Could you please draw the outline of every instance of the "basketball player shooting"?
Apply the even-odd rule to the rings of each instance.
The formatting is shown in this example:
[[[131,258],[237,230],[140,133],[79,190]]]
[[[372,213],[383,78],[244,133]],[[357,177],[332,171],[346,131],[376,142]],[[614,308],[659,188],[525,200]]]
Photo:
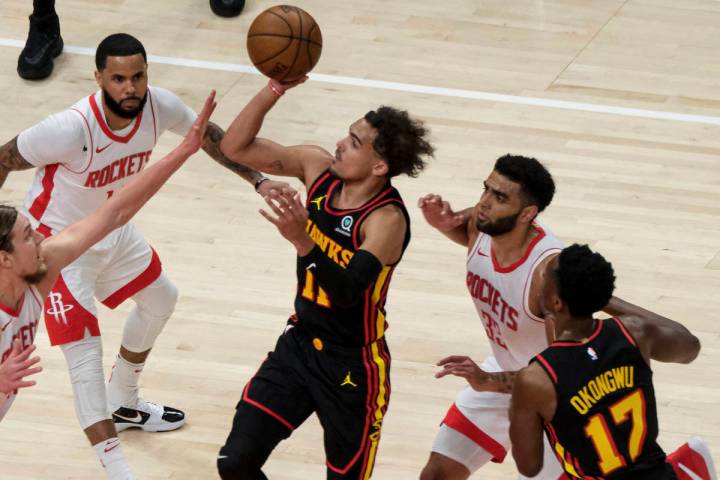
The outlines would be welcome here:
[[[89,216],[70,225],[53,235],[46,237],[31,227],[31,218],[9,206],[0,206],[0,350],[2,357],[0,374],[0,421],[11,406],[19,388],[31,386],[35,382],[23,381],[23,377],[39,372],[41,367],[32,367],[40,359],[28,357],[35,349],[33,342],[42,311],[44,299],[50,295],[64,268],[113,231],[127,223],[185,161],[200,148],[204,140],[209,118],[215,107],[213,91],[182,143],[165,157],[138,174]],[[117,436],[113,437],[94,446],[109,477],[126,480],[134,477],[125,464]],[[97,401],[86,397],[84,401]]]
[[[401,174],[416,176],[425,166],[424,158],[434,151],[426,139],[427,131],[421,123],[410,118],[406,112],[383,106],[352,123],[346,136],[337,142],[335,155],[318,146],[302,145],[287,147],[257,136],[266,114],[285,93],[304,79],[286,85],[273,79],[240,111],[220,145],[226,157],[267,173],[300,178],[308,191],[305,203],[290,191],[267,196],[269,211],[261,212],[297,250],[296,270],[298,285],[294,311],[272,352],[246,386],[236,410],[231,432],[218,456],[218,470],[223,479],[266,478],[261,469],[275,447],[315,412],[323,425],[328,479],[369,478],[372,473],[390,393],[390,354],[383,334],[387,330],[385,303],[391,278],[410,239],[409,218],[399,192],[391,185],[391,178]]]
[[[184,425],[186,415],[180,410],[146,401],[139,397],[138,379],[156,339],[174,310],[178,295],[177,288],[163,271],[159,256],[133,224],[127,224],[104,238],[63,270],[54,289],[45,302],[45,320],[51,345],[60,345],[68,365],[78,419],[92,446],[100,445],[117,436],[117,432],[133,427],[152,432],[174,430]],[[171,91],[148,85],[146,52],[142,44],[130,35],[119,33],[106,37],[97,47],[95,78],[100,89],[64,111],[52,115],[24,131],[0,148],[0,185],[10,171],[36,167],[33,183],[25,198],[24,209],[33,229],[47,237],[54,235],[96,210],[121,187],[142,171],[149,162],[159,136],[166,130],[185,136],[197,115]],[[131,297],[136,304],[125,324],[120,349],[106,389],[102,361],[102,348],[95,298],[112,309]],[[260,173],[224,158],[218,147],[224,132],[211,122],[205,131],[202,147],[214,160],[242,177],[264,195],[288,184],[268,181]]]

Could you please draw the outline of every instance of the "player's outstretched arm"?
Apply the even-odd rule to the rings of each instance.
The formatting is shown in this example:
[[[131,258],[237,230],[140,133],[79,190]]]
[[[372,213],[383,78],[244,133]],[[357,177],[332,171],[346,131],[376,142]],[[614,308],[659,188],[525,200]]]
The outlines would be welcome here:
[[[36,356],[31,358],[30,355],[36,350],[36,346],[32,345],[23,350],[19,340],[14,340],[10,353],[6,359],[0,365],[0,394],[8,394],[20,388],[25,388],[35,385],[35,381],[29,381],[23,379],[26,377],[35,374],[41,371],[42,367],[36,365],[41,359]]]
[[[477,391],[485,391],[510,394],[513,390],[514,383],[518,372],[509,371],[495,372],[487,372],[483,370],[468,356],[454,355],[439,360],[436,365],[443,368],[435,374],[435,378],[441,378],[448,375],[452,375],[465,378],[470,386]]]
[[[41,254],[45,259],[48,270],[47,277],[37,286],[42,294],[48,294],[59,271],[112,231],[128,222],[151,197],[156,193],[175,171],[179,169],[190,156],[199,150],[209,118],[215,108],[214,91],[208,97],[202,110],[189,132],[179,146],[153,165],[144,170],[125,186],[119,190],[98,209],[86,218],[69,226],[57,235],[49,238],[41,244],[42,249]]]
[[[228,128],[220,143],[220,149],[226,158],[265,173],[299,178],[308,186],[329,165],[333,155],[319,147],[306,145],[286,147],[269,140],[257,137],[266,115],[286,90],[304,82],[306,76],[295,82],[285,84],[272,80],[262,89],[255,96],[242,110]]]
[[[625,301],[616,297],[612,297],[608,305],[602,310],[620,319],[637,341],[640,349],[647,360],[652,359],[663,362],[680,363],[691,363],[697,356],[701,348],[700,340],[680,323]]]
[[[24,159],[19,152],[17,144],[17,136],[0,148],[0,187],[3,185],[10,171],[24,170],[34,168],[34,166]]]
[[[421,210],[425,219],[429,225],[441,232],[451,240],[461,245],[468,247],[471,243],[470,224],[470,220],[472,215],[473,207],[470,207],[458,212],[453,211],[448,202],[443,200],[440,195],[432,194],[428,194],[418,199],[418,206]]]
[[[553,385],[537,364],[532,364],[518,372],[511,400],[509,415],[510,425],[509,430],[512,447],[512,454],[519,472],[528,477],[533,477],[541,471],[543,466],[543,419],[551,419],[556,408],[556,398]]]
[[[286,182],[282,182],[269,179],[260,172],[237,162],[232,161],[225,157],[220,148],[220,144],[225,133],[219,126],[209,121],[203,141],[202,148],[214,161],[231,171],[245,180],[255,188],[256,192],[263,196],[267,196],[272,189],[279,190],[286,189],[293,190],[291,186]]]

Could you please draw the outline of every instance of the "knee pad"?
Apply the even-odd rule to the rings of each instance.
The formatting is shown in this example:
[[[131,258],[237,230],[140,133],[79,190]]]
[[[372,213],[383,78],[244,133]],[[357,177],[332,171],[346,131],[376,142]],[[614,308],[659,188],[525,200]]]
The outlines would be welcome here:
[[[134,352],[143,352],[152,348],[156,339],[174,310],[178,295],[177,288],[163,272],[156,281],[132,297],[136,304],[126,322],[123,333],[122,345],[128,350]]]
[[[84,429],[100,421],[110,419],[106,401],[105,383],[102,362],[102,347],[101,338],[91,336],[82,340],[66,344],[61,347],[67,363],[74,396],[75,409],[80,425]]]

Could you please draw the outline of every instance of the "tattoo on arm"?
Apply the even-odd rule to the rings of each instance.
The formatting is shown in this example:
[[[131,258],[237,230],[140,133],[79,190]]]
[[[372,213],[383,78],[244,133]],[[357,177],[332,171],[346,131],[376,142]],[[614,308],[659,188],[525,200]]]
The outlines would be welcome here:
[[[219,146],[225,132],[217,125],[209,121],[204,140],[203,150],[214,160],[221,165],[230,170],[244,179],[254,186],[257,181],[262,178],[262,174],[255,170],[246,166],[232,161],[226,158],[221,151]]]
[[[491,373],[490,375],[495,383],[497,384],[497,391],[500,393],[512,393],[513,385],[518,372],[499,372],[495,373]]]
[[[20,155],[17,145],[17,136],[0,148],[0,186],[3,185],[10,171],[23,170],[29,169],[34,167]]]

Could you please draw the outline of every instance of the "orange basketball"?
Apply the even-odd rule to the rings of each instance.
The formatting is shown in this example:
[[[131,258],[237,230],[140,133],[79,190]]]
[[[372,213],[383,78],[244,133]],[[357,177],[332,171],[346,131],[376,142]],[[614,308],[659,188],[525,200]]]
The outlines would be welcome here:
[[[292,81],[305,75],[315,66],[319,59],[322,48],[322,37],[320,29],[313,17],[298,7],[286,5],[278,5],[265,10],[256,17],[250,26],[247,37],[247,49],[251,60],[256,68],[265,75],[279,81]]]

